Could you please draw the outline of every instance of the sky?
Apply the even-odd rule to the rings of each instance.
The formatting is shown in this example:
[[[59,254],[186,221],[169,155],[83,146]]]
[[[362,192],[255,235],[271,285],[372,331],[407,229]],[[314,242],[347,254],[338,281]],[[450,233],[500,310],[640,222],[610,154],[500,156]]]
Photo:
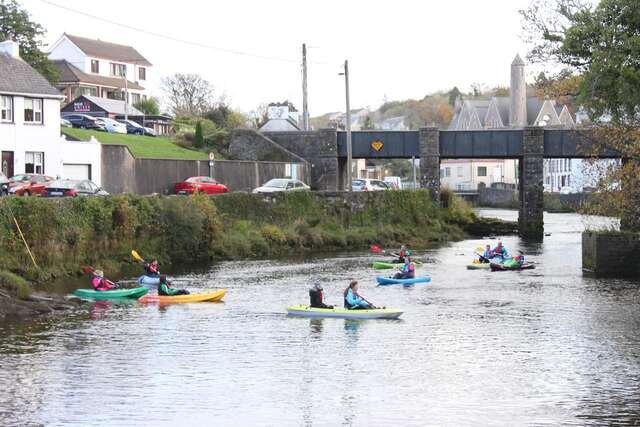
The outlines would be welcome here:
[[[522,38],[521,20],[518,11],[528,6],[532,0],[393,0],[349,0],[211,1],[183,0],[176,2],[141,0],[94,2],[75,0],[20,0],[31,16],[47,30],[45,42],[52,45],[63,32],[133,46],[152,63],[149,90],[161,97],[160,78],[175,73],[198,73],[213,84],[218,96],[224,95],[234,108],[249,112],[262,104],[289,99],[301,111],[302,103],[301,44],[308,45],[308,77],[309,109],[311,117],[345,109],[344,77],[339,75],[345,59],[349,60],[351,106],[376,108],[386,100],[420,99],[427,94],[456,86],[467,92],[473,83],[481,83],[489,87],[509,85],[509,66],[517,52],[525,57],[527,48]],[[91,18],[52,6],[51,2],[128,26],[207,46],[203,47],[162,38]],[[539,69],[527,67],[528,81]]]

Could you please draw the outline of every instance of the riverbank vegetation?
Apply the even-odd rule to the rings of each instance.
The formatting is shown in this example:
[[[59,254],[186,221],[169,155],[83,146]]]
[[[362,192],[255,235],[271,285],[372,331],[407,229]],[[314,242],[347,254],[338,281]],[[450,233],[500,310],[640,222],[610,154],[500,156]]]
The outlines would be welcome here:
[[[478,218],[467,203],[450,195],[444,209],[432,204],[427,191],[401,191],[372,194],[367,193],[329,196],[308,192],[262,196],[238,193],[215,197],[200,195],[185,197],[146,197],[126,195],[101,198],[81,198],[54,200],[35,198],[5,198],[0,201],[0,248],[4,256],[0,258],[0,271],[10,272],[31,281],[42,282],[69,274],[80,274],[80,266],[87,265],[115,272],[131,262],[129,253],[134,247],[147,257],[156,257],[166,266],[208,265],[212,260],[260,257],[277,257],[314,251],[364,250],[372,243],[390,246],[408,243],[416,247],[425,247],[449,240],[462,239],[468,232],[486,233],[489,222]],[[33,263],[11,217],[16,217],[37,263],[37,268]]]

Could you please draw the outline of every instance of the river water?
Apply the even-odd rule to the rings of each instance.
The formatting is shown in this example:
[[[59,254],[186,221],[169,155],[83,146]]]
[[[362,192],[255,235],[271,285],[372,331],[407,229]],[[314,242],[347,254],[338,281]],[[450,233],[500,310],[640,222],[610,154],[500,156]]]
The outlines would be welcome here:
[[[179,276],[174,283],[193,289],[223,287],[229,290],[224,302],[157,307],[131,303],[95,302],[66,317],[0,326],[0,425],[149,426],[178,425],[368,426],[477,425],[640,425],[640,282],[587,278],[581,272],[580,232],[584,226],[581,216],[570,214],[546,214],[546,231],[551,233],[542,244],[526,245],[516,237],[503,238],[509,250],[523,249],[538,268],[522,272],[467,271],[465,267],[482,240],[467,240],[419,254],[426,264],[418,270],[433,275],[432,284],[412,287],[375,287],[375,272],[368,267],[375,258],[368,254],[321,257],[298,261],[250,261],[221,263],[205,273]],[[314,320],[288,317],[284,314],[288,304],[306,303],[311,280],[322,280],[329,302],[341,304],[341,292],[351,278],[361,281],[361,293],[376,304],[405,309],[400,320],[347,321],[339,319]],[[482,213],[512,219],[517,215],[507,210]]]

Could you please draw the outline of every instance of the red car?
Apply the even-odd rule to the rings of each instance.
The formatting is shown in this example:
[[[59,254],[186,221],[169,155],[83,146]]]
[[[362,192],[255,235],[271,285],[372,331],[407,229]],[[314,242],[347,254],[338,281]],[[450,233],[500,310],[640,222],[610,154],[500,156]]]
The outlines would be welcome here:
[[[208,194],[220,194],[229,192],[229,189],[224,185],[219,183],[212,178],[204,176],[197,177],[191,177],[175,184],[175,194],[192,194],[198,192],[202,192]]]
[[[55,179],[49,176],[34,174],[20,174],[12,177],[9,181],[9,194],[12,195],[21,196],[40,195],[47,185],[48,185]]]

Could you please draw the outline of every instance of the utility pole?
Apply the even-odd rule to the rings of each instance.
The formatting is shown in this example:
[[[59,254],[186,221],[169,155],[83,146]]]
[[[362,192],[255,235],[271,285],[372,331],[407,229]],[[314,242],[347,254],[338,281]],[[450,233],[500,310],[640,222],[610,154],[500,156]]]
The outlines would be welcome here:
[[[309,129],[309,120],[308,103],[307,80],[307,73],[306,44],[302,44],[302,59],[303,77],[302,81],[303,99],[303,129],[308,132]]]
[[[344,65],[345,86],[346,94],[346,126],[347,148],[347,158],[348,176],[347,183],[348,187],[347,191],[352,192],[352,143],[351,122],[350,101],[349,78],[348,64],[348,60],[345,60]]]

